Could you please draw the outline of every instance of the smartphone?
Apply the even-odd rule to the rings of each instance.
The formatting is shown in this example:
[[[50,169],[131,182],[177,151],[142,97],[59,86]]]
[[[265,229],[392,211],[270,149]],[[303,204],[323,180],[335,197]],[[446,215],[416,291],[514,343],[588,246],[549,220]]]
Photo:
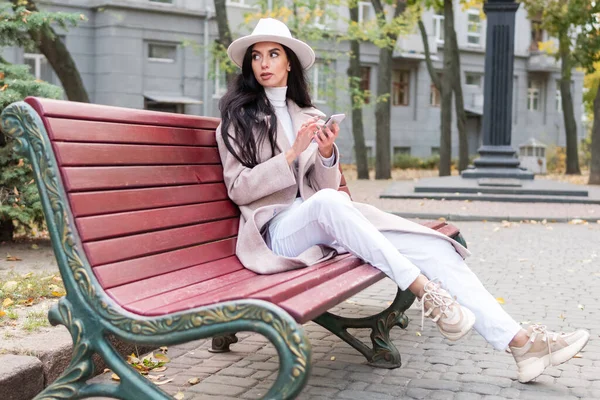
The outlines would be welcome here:
[[[325,123],[324,126],[329,127],[331,127],[334,122],[338,124],[338,125],[344,120],[346,115],[344,114],[334,114],[329,117]]]

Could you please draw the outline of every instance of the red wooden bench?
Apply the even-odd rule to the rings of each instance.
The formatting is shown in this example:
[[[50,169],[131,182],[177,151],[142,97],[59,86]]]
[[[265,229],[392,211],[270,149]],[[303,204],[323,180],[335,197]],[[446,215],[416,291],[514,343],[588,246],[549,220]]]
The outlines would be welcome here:
[[[65,324],[72,334],[75,348],[73,361],[65,373],[40,396],[48,396],[66,387],[75,395],[118,395],[124,398],[166,398],[165,394],[134,371],[119,357],[106,340],[108,334],[137,343],[162,345],[213,336],[213,351],[228,351],[237,331],[250,330],[265,334],[279,351],[281,365],[279,377],[265,398],[292,398],[302,389],[310,369],[310,344],[300,325],[313,320],[330,330],[361,352],[373,366],[389,368],[400,367],[400,355],[389,338],[389,332],[395,324],[405,328],[408,322],[404,312],[415,299],[411,293],[399,291],[390,308],[370,318],[353,319],[341,318],[326,311],[386,276],[379,270],[350,255],[342,255],[316,266],[272,275],[258,275],[244,268],[234,254],[240,212],[227,196],[214,135],[219,119],[144,111],[78,103],[28,98],[25,103],[15,103],[2,114],[2,130],[19,140],[21,151],[32,161],[56,255],[68,294],[50,313],[51,322]],[[92,374],[90,360],[92,353],[99,353],[122,379],[118,386],[84,383]],[[372,347],[368,346],[348,333],[346,328],[372,328]],[[458,237],[458,229],[441,222],[427,224],[449,236]],[[349,193],[344,180],[340,189]]]

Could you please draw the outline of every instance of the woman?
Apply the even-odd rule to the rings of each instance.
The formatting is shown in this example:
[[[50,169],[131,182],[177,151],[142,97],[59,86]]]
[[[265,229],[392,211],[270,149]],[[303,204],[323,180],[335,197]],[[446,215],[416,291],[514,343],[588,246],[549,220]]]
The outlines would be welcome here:
[[[473,327],[498,350],[509,347],[517,363],[519,381],[528,382],[540,375],[548,365],[557,365],[570,359],[584,347],[590,336],[585,330],[567,334],[549,332],[542,326],[534,325],[525,330],[507,314],[462,260],[470,253],[457,242],[435,231],[367,205],[350,201],[348,196],[337,191],[341,177],[338,167],[339,155],[335,142],[339,132],[339,126],[324,127],[321,120],[325,115],[313,107],[304,73],[315,62],[315,54],[307,44],[293,38],[284,23],[273,19],[261,19],[252,34],[233,41],[227,54],[242,70],[220,102],[222,121],[217,131],[217,139],[229,196],[242,210],[236,254],[246,267],[258,273],[274,273],[315,264],[342,252],[350,252],[383,271],[404,290],[409,290],[421,300],[424,317],[432,318],[443,335],[452,340],[460,339]],[[447,291],[429,277],[443,282]]]

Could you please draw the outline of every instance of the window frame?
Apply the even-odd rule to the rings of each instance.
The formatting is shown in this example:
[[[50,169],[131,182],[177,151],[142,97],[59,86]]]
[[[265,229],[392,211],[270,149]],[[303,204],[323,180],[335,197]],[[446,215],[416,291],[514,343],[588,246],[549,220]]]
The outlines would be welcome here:
[[[476,8],[470,8],[467,12],[467,45],[474,47],[482,47],[481,41],[482,29],[482,22],[480,14],[480,10]],[[476,32],[471,31],[471,25],[474,24],[478,27]],[[478,22],[471,21],[470,18],[471,16],[475,16],[478,18]],[[469,40],[472,38],[477,38],[477,42],[475,44]]]
[[[542,84],[540,80],[538,79],[529,78],[528,84],[527,101],[527,107],[528,111],[540,111],[541,107],[541,96]],[[535,105],[535,107],[532,106]]]
[[[375,10],[372,3],[369,1],[359,1],[358,4],[358,11],[359,15],[358,18],[358,22],[361,23],[368,22],[373,20],[376,19],[376,15]],[[369,8],[369,12],[371,16],[370,18],[365,20],[364,15],[364,7],[365,7]]]
[[[163,63],[170,64],[174,64],[177,62],[178,52],[178,45],[169,43],[151,42],[147,42],[148,46],[148,50],[147,59],[150,62]],[[170,47],[174,48],[174,58],[167,58],[151,57],[151,46],[157,46]]]
[[[470,71],[465,71],[465,85],[473,88],[477,88],[481,89],[483,85],[484,74],[483,73]],[[468,78],[471,77],[477,77],[479,81],[478,84],[474,84],[468,83]]]
[[[392,72],[392,89],[391,93],[392,97],[392,106],[405,106],[405,107],[410,105],[410,79],[411,71],[406,69],[393,69]],[[402,102],[396,103],[396,90],[400,90],[400,93],[405,93],[405,95]],[[397,83],[394,79],[398,72],[399,81]],[[406,76],[406,82],[401,81],[403,76]],[[405,92],[401,91],[404,87]]]
[[[432,18],[433,18],[433,34],[435,37],[437,45],[438,44],[444,44],[445,40],[444,33],[444,24],[443,24],[445,19],[444,15],[440,14],[434,14]]]
[[[215,70],[213,82],[213,93],[212,97],[215,99],[219,99],[227,92],[227,88],[226,75],[224,77],[225,71],[221,71],[220,64],[219,60],[215,60]],[[224,78],[224,82],[220,81]],[[224,83],[224,86],[221,84]]]
[[[359,89],[364,93],[363,98],[364,104],[370,104],[371,96],[371,66],[360,66],[360,71],[361,77]],[[366,75],[366,80],[364,79]]]
[[[311,72],[312,76],[311,83],[311,97],[314,103],[322,104],[326,103],[327,99],[327,92],[326,87],[322,99],[319,93],[319,88],[320,70],[323,70],[325,77],[325,87],[327,85],[327,81],[329,78],[329,73],[325,69],[329,66],[324,62],[320,60],[314,63]]]

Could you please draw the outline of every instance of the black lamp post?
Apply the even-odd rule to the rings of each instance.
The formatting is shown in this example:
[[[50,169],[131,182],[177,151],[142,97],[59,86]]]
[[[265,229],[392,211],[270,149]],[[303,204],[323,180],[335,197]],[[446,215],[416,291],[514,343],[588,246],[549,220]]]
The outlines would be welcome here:
[[[462,172],[462,178],[494,178],[533,179],[533,173],[519,167],[520,162],[516,156],[516,152],[511,146],[514,47],[515,14],[520,5],[513,0],[488,0],[483,7],[487,17],[487,30],[485,64],[483,130],[483,144],[478,151],[480,157],[474,161],[474,166]]]

